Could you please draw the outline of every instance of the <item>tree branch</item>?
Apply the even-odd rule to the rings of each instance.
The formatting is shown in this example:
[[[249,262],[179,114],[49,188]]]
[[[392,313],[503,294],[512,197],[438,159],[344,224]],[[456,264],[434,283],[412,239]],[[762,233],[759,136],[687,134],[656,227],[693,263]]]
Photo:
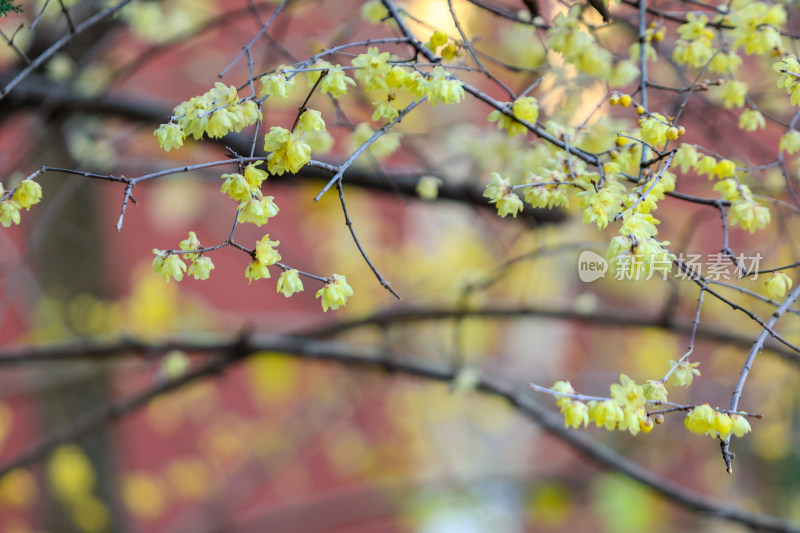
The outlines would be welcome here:
[[[260,336],[243,336],[227,342],[176,342],[164,344],[150,344],[129,339],[109,344],[96,344],[85,341],[79,345],[64,345],[61,349],[74,351],[84,349],[108,353],[123,350],[134,350],[146,353],[162,353],[170,349],[223,354],[211,361],[196,367],[179,378],[159,383],[136,394],[113,401],[90,411],[51,432],[25,451],[0,466],[0,477],[15,468],[28,466],[41,460],[62,443],[73,441],[103,426],[117,421],[147,404],[152,399],[204,378],[221,374],[230,366],[257,352],[276,352],[311,361],[326,361],[349,367],[357,367],[408,375],[431,381],[449,382],[456,378],[457,370],[410,357],[389,356],[377,350],[298,337]],[[482,376],[475,390],[488,395],[504,398],[519,412],[586,457],[604,466],[615,470],[652,489],[664,497],[685,508],[712,515],[718,518],[768,531],[785,532],[800,532],[798,528],[776,517],[746,511],[720,502],[661,478],[592,438],[586,433],[564,429],[561,416],[541,405],[522,388],[490,376]]]

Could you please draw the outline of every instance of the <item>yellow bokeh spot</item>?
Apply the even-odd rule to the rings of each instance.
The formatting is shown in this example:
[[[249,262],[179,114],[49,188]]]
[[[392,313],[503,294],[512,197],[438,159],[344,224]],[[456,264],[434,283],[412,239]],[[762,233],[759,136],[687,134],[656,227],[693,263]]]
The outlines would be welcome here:
[[[184,418],[184,414],[182,405],[175,396],[163,396],[155,399],[148,405],[146,414],[150,427],[158,433],[165,435],[175,432],[180,426]]]
[[[162,515],[165,509],[165,492],[162,488],[158,480],[152,475],[142,472],[135,472],[127,475],[123,480],[122,487],[122,497],[125,504],[132,514],[139,518],[147,520],[157,518]]]
[[[21,468],[16,468],[0,478],[0,505],[10,507],[27,508],[35,501],[38,491],[36,479],[27,469]]]
[[[178,498],[190,501],[202,499],[208,494],[211,481],[211,475],[208,467],[202,460],[193,458],[182,458],[171,462],[166,469],[166,476],[172,489]]]
[[[266,403],[275,403],[283,401],[292,395],[297,387],[299,373],[296,361],[284,356],[266,353],[259,353],[254,356],[246,363],[247,367],[246,372],[250,379],[252,392],[255,397]]]
[[[340,426],[334,432],[326,446],[329,460],[336,471],[345,476],[363,473],[370,465],[371,459],[370,449],[361,432],[350,426]]]
[[[50,457],[47,467],[47,473],[51,487],[57,496],[66,500],[76,500],[89,494],[95,487],[96,477],[92,466],[88,458],[81,448],[73,444],[66,444],[57,448]]]
[[[149,263],[146,272],[140,271],[128,303],[129,319],[127,325],[134,333],[150,336],[156,336],[162,333],[174,331],[177,326],[178,309],[177,305],[178,289],[176,284],[167,284],[159,277],[149,272],[150,268]]]
[[[71,503],[71,514],[74,524],[82,531],[89,533],[103,533],[110,530],[111,520],[111,515],[106,505],[100,500],[93,496],[80,496]]]
[[[232,471],[241,466],[246,457],[247,449],[246,445],[247,441],[243,428],[230,424],[223,424],[215,423],[206,427],[199,437],[198,446],[203,456],[212,466],[221,471]]]

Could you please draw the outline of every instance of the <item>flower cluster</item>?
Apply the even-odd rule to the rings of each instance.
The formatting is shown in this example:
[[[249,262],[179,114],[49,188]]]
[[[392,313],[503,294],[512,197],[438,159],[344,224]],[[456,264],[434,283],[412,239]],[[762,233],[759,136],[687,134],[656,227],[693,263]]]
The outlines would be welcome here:
[[[181,147],[186,137],[192,135],[197,141],[205,134],[210,138],[220,138],[232,131],[241,131],[244,127],[254,124],[263,117],[256,101],[246,99],[240,100],[236,87],[217,82],[214,88],[201,95],[181,103],[173,109],[173,116],[170,123],[161,125],[154,133],[163,149],[167,151]]]
[[[492,180],[486,188],[483,196],[489,198],[490,203],[496,204],[499,216],[504,217],[509,214],[516,217],[517,213],[523,209],[524,205],[522,201],[519,197],[513,190],[510,180],[501,176],[497,172],[492,172]]]
[[[281,255],[274,247],[280,244],[279,241],[271,241],[267,233],[256,245],[254,253],[254,259],[247,267],[245,273],[250,282],[259,279],[269,279],[271,276],[268,267],[276,263],[281,260]]]
[[[375,47],[369,47],[366,53],[360,54],[352,60],[352,65],[357,69],[355,75],[364,85],[364,89],[369,92],[381,91],[391,94],[392,90],[403,90],[411,97],[416,98],[427,97],[429,104],[434,105],[441,103],[459,103],[464,99],[465,93],[461,82],[450,74],[444,67],[438,66],[434,67],[431,74],[423,74],[408,67],[389,64],[390,56],[388,52],[381,52]],[[376,101],[376,105],[386,106],[387,98]],[[386,118],[386,109],[376,115]]]
[[[454,42],[450,41],[445,33],[438,30],[435,30],[426,44],[425,42],[425,47],[432,51],[434,53],[438,53],[446,60],[450,61],[458,54],[459,50],[458,45]],[[439,48],[443,46],[441,52],[439,52]]]
[[[778,4],[769,5],[763,2],[747,2],[743,8],[734,11],[727,17],[734,27],[730,32],[734,39],[733,48],[744,46],[746,54],[762,54],[781,48],[781,39],[779,29],[786,21],[787,15],[784,5]]]
[[[720,192],[723,199],[731,202],[730,212],[731,216],[731,224],[738,225],[751,233],[764,228],[769,224],[771,217],[769,208],[756,202],[748,186],[740,183],[736,177],[736,166],[734,162],[726,159],[718,160],[709,155],[701,156],[693,145],[682,144],[677,152],[673,162],[684,171],[690,168],[694,169],[698,174],[706,175],[711,179],[718,177],[720,181],[715,184],[714,189]],[[782,146],[788,150],[793,148],[794,137],[787,133],[786,140],[781,139]],[[796,139],[800,143],[800,135]]]
[[[221,187],[221,192],[240,203],[238,219],[239,222],[252,222],[259,227],[278,214],[279,208],[274,202],[272,196],[263,196],[261,189],[262,182],[267,179],[268,174],[257,167],[264,161],[256,161],[246,166],[243,174],[236,173],[224,174],[220,177],[225,180]]]
[[[181,281],[185,272],[192,276],[197,280],[207,280],[210,276],[210,271],[215,268],[211,259],[203,254],[203,248],[194,231],[190,231],[188,237],[179,243],[180,250],[187,253],[181,253],[170,250],[152,249],[155,256],[153,263],[154,272],[162,275],[168,283],[172,279]],[[187,270],[187,266],[183,258],[191,262]]]
[[[765,286],[769,297],[775,299],[783,298],[789,289],[791,289],[793,283],[791,278],[789,278],[784,272],[777,272],[765,280]]]
[[[658,381],[651,380],[639,385],[625,374],[621,374],[619,383],[610,384],[610,398],[586,397],[579,395],[568,381],[558,381],[549,389],[554,396],[564,418],[565,427],[578,428],[593,423],[598,427],[603,427],[610,431],[614,430],[629,431],[633,436],[640,432],[649,433],[655,425],[663,422],[663,413],[649,413],[646,408],[647,404],[658,405],[668,403],[668,392],[665,385],[666,378]],[[752,430],[745,417],[738,414],[726,414],[705,404],[698,406],[676,406],[689,411],[685,419],[685,425],[691,432],[727,438],[731,434],[741,437]],[[699,374],[696,363],[670,361],[672,383],[678,386],[687,386],[691,383],[693,375]]]
[[[673,59],[680,64],[687,64],[693,67],[703,67],[711,58],[713,54],[712,46],[713,32],[706,26],[709,20],[707,16],[703,14],[699,15],[692,13],[687,13],[687,22],[678,27],[680,37],[673,51]]]
[[[311,148],[299,135],[281,127],[273,126],[265,136],[264,149],[270,153],[268,157],[268,169],[270,173],[281,175],[286,172],[296,173],[310,161]]]
[[[793,55],[790,55],[773,64],[773,70],[781,74],[777,82],[778,88],[784,88],[789,95],[791,104],[796,106],[800,106],[800,75],[800,64],[797,57]]]
[[[551,390],[558,393],[556,401],[564,417],[566,427],[578,428],[582,425],[587,426],[591,421],[598,427],[603,427],[609,430],[629,431],[633,436],[640,432],[649,433],[655,425],[652,418],[648,416],[645,405],[648,400],[665,401],[660,399],[666,397],[666,389],[659,390],[658,394],[659,398],[647,396],[645,387],[637,384],[625,374],[620,374],[620,382],[610,385],[611,398],[605,400],[593,399],[585,402],[562,395],[576,396],[575,391],[569,382],[560,381],[555,383]],[[648,390],[657,390],[651,385]]]
[[[322,288],[317,291],[316,297],[321,299],[323,310],[326,312],[329,308],[335,310],[342,306],[346,305],[349,297],[353,295],[353,290],[346,280],[345,276],[337,274],[333,274]]]
[[[9,227],[13,224],[18,225],[21,219],[20,214],[21,209],[29,210],[34,205],[40,203],[42,196],[42,189],[40,184],[30,179],[24,179],[13,189],[7,193],[0,182],[0,223],[4,227]]]
[[[520,97],[511,104],[511,111],[515,117],[511,117],[499,110],[494,110],[489,114],[488,119],[491,122],[497,122],[498,129],[502,130],[506,130],[510,138],[526,132],[528,128],[516,119],[520,119],[532,124],[536,124],[539,110],[537,99],[533,97]]]
[[[686,416],[684,420],[685,427],[694,433],[708,435],[715,438],[718,434],[721,438],[726,439],[732,434],[741,437],[751,431],[751,427],[746,418],[738,414],[727,414],[711,408],[709,404],[703,404],[692,409]]]

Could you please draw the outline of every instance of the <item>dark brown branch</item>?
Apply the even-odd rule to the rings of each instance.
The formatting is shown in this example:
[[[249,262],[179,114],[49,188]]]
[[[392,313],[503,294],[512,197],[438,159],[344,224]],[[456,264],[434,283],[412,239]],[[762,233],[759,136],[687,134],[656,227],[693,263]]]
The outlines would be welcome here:
[[[171,108],[152,101],[138,100],[122,95],[108,95],[95,98],[88,98],[80,95],[64,85],[56,84],[43,77],[33,76],[24,82],[4,101],[0,102],[0,118],[26,107],[37,107],[46,102],[51,110],[68,113],[94,113],[114,116],[156,125],[165,121],[171,114]],[[410,197],[416,197],[416,188],[419,178],[430,173],[429,171],[407,172],[399,174],[384,174],[352,168],[346,171],[343,177],[349,184],[370,190],[394,195],[399,192]],[[438,198],[495,211],[483,196],[483,187],[469,183],[454,183],[446,179],[439,190]],[[532,208],[527,204],[518,217],[535,224],[559,222],[566,218],[566,214],[560,210]],[[269,180],[280,183],[294,183],[297,178],[309,180],[329,180],[330,172],[321,169],[305,167],[296,175],[273,176]],[[245,135],[233,133],[213,141],[222,146],[229,146],[239,153],[250,153],[253,139]],[[263,150],[258,149],[253,156],[264,158]],[[0,85],[5,80],[0,75]]]
[[[245,336],[225,343],[208,344],[204,347],[199,343],[172,343],[168,345],[148,344],[128,340],[123,343],[125,347],[153,353],[177,348],[195,352],[222,353],[218,358],[196,367],[179,378],[159,383],[136,394],[116,400],[85,413],[69,423],[51,432],[25,451],[0,466],[0,477],[15,468],[28,466],[43,459],[60,444],[78,439],[105,425],[110,424],[146,405],[152,399],[204,378],[218,375],[253,353],[266,351],[281,353],[312,361],[325,361],[342,365],[408,375],[431,381],[449,382],[456,378],[456,370],[414,358],[393,356],[389,357],[380,351],[328,342],[321,342],[303,338],[266,336],[250,337]],[[768,531],[785,532],[799,532],[798,528],[776,517],[746,511],[712,499],[662,478],[595,440],[586,433],[564,429],[561,416],[541,405],[522,387],[485,375],[479,380],[476,390],[485,394],[506,399],[516,410],[591,460],[626,475],[683,507],[729,521]],[[120,347],[111,345],[96,345],[96,350],[109,351]]]

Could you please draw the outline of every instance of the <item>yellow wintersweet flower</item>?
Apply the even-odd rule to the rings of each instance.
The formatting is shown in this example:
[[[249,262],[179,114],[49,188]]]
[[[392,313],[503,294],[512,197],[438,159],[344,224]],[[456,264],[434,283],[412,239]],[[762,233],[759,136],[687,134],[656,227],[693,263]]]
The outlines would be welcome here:
[[[731,224],[737,224],[752,234],[758,229],[763,229],[769,224],[771,217],[769,208],[761,205],[752,200],[743,199],[732,203],[731,208]]]
[[[701,67],[705,65],[713,55],[713,51],[711,47],[711,41],[703,38],[691,41],[679,40],[676,44],[672,56],[675,61],[681,64],[687,64],[693,67]]]
[[[221,187],[221,192],[226,194],[231,198],[240,202],[244,202],[251,199],[251,186],[243,175],[236,173],[234,174],[224,174],[220,177],[225,180]]]
[[[377,121],[383,118],[389,121],[394,120],[399,114],[399,112],[392,103],[393,99],[391,93],[387,99],[372,101],[376,108],[371,117],[372,121]]]
[[[42,197],[42,189],[39,183],[29,179],[20,182],[15,191],[12,198],[21,208],[30,209],[31,206],[40,202]]]
[[[703,435],[704,434],[714,436],[717,432],[714,426],[716,416],[716,412],[711,408],[709,404],[703,404],[692,409],[686,416],[684,421],[685,427],[694,433]]]
[[[369,47],[366,53],[362,53],[352,60],[352,65],[357,68],[355,76],[364,83],[365,89],[367,91],[385,90],[387,87],[386,76],[391,67],[387,63],[390,56],[388,52],[381,53],[377,47]]]
[[[245,166],[244,177],[250,190],[253,191],[260,189],[262,182],[268,178],[268,173],[258,168],[264,161],[256,161]]]
[[[235,104],[238,100],[238,91],[234,85],[227,86],[221,82],[215,82],[215,86],[207,92],[204,96],[212,102],[216,106]]]
[[[436,29],[426,44],[425,42],[425,47],[432,51],[432,52],[436,53],[439,47],[443,46],[449,40],[446,34]]]
[[[735,176],[736,170],[735,163],[730,160],[725,159],[719,161],[711,170],[708,177],[713,178],[715,175],[721,179],[727,178],[731,178]]]
[[[705,156],[699,160],[695,166],[695,170],[700,174],[705,174],[712,178],[713,176],[713,172],[717,164],[716,159],[711,156]]]
[[[588,424],[589,418],[589,410],[586,404],[576,400],[574,400],[569,402],[566,406],[561,409],[564,416],[565,427],[579,428],[583,423],[584,427]]]
[[[686,17],[687,22],[679,26],[677,30],[682,39],[689,40],[704,39],[710,41],[713,37],[713,32],[706,27],[709,19],[705,14],[696,15],[696,14],[689,12]]]
[[[729,415],[725,413],[715,412],[714,423],[714,429],[723,439],[728,437],[730,435],[732,428],[732,421]]]
[[[687,172],[688,169],[694,167],[698,160],[699,156],[697,151],[695,145],[683,143],[673,158],[672,163],[672,167],[680,167],[682,172]]]
[[[418,182],[416,188],[417,195],[424,200],[435,200],[438,196],[439,187],[443,184],[442,180],[434,176],[422,176]]]
[[[185,137],[185,135],[181,127],[177,124],[171,123],[173,124],[162,124],[154,132],[154,134],[157,138],[161,148],[168,152],[172,149],[177,149],[182,147]]]
[[[304,287],[298,271],[294,269],[286,270],[280,275],[277,284],[277,292],[281,293],[288,298],[293,294],[304,290]]]
[[[192,135],[195,140],[199,140],[206,131],[209,123],[209,116],[208,111],[212,110],[212,105],[210,101],[202,97],[193,97],[187,102],[183,102],[173,109],[173,116],[178,117],[177,122],[186,136]]]
[[[212,259],[206,256],[202,256],[193,260],[187,271],[188,275],[192,275],[197,280],[207,280],[210,276],[210,271],[215,268]]]
[[[777,83],[778,88],[785,88],[786,92],[790,95],[790,104],[795,105],[800,104],[800,79],[796,76],[800,75],[800,64],[795,56],[786,56],[780,61],[773,64],[773,70],[781,73]]]
[[[183,277],[183,273],[187,271],[187,266],[179,254],[167,254],[167,252],[156,249],[153,249],[153,252],[156,256],[153,262],[154,272],[162,275],[168,283],[172,278],[177,281],[181,281]]]
[[[260,85],[257,97],[262,98],[268,96],[279,99],[286,99],[296,84],[294,77],[287,79],[285,72],[286,66],[282,65],[276,68],[274,72],[261,77],[259,81]]]
[[[610,389],[612,396],[619,406],[627,410],[630,409],[632,410],[644,405],[646,401],[644,390],[625,374],[620,374],[620,384],[611,384]]]
[[[740,108],[744,106],[746,96],[748,87],[745,82],[737,81],[728,81],[721,86],[720,93],[725,109],[735,108],[733,107]]]
[[[262,113],[257,103],[252,100],[248,100],[241,103],[242,104],[236,107],[240,110],[244,120],[243,126],[254,124],[263,118]]]
[[[415,78],[414,73],[406,68],[398,65],[393,65],[387,74],[386,81],[388,86],[394,88],[407,88],[408,82],[412,82],[412,78]]]
[[[490,203],[496,204],[499,216],[504,217],[509,214],[515,217],[519,211],[523,209],[524,205],[519,197],[514,193],[509,179],[502,178],[497,172],[490,173],[493,178],[491,183],[487,186],[483,196],[489,198]]]
[[[675,361],[669,361],[670,365],[677,365],[677,366],[670,376],[671,381],[673,385],[678,386],[686,387],[690,386],[695,375],[700,375],[700,371],[695,367],[699,367],[700,362],[689,363],[687,360],[679,364]]]
[[[742,62],[742,59],[739,55],[732,51],[727,52],[719,51],[712,59],[709,65],[709,70],[721,73],[733,73],[737,71]]]
[[[781,48],[781,38],[779,30],[786,21],[787,14],[784,7],[780,4],[768,5],[763,2],[749,2],[746,6],[733,11],[728,17],[733,26],[729,33],[735,38],[733,48],[744,46],[747,54],[763,54],[771,50]]]
[[[642,140],[658,149],[662,148],[667,142],[667,133],[670,127],[663,115],[653,113],[652,116],[645,118],[640,118],[641,132]]]
[[[520,119],[535,124],[538,117],[538,113],[539,111],[537,99],[533,97],[522,97],[515,100],[512,106],[512,110],[515,116]]]
[[[188,237],[179,243],[180,250],[186,251],[197,250],[202,248],[202,246],[194,231],[189,231]],[[183,254],[187,259],[192,260],[196,259],[200,255],[196,254]]]
[[[329,309],[337,310],[341,306],[346,305],[348,297],[353,296],[353,291],[343,275],[333,274],[328,280],[324,287],[317,291],[316,297],[321,299],[322,307],[325,312]]]
[[[224,136],[229,132],[235,128],[236,120],[236,115],[226,108],[222,108],[214,111],[210,117],[205,131],[209,138],[220,138]]]
[[[599,427],[604,427],[608,430],[614,430],[624,417],[623,409],[613,400],[606,400],[601,402],[595,402],[594,405],[590,405],[590,409],[589,418]]]
[[[575,395],[576,392],[569,381],[557,381],[551,388],[551,390],[563,394]],[[567,404],[572,400],[566,396],[556,395],[556,404],[563,410]]]
[[[748,420],[744,417],[737,414],[735,414],[730,416],[732,423],[731,430],[733,434],[740,438],[752,430],[751,426]]]
[[[445,60],[450,61],[455,57],[459,55],[459,48],[454,42],[450,42],[441,50],[440,54]]]
[[[664,402],[668,400],[668,393],[664,384],[659,381],[650,380],[642,386],[646,400]]]
[[[254,260],[247,265],[245,274],[251,284],[253,280],[261,279],[269,279],[271,276],[267,265],[258,260]]]
[[[633,235],[637,240],[642,241],[649,237],[655,236],[658,232],[656,225],[661,223],[650,214],[640,213],[631,213],[629,210],[624,213],[624,221],[620,229],[620,235]]]
[[[525,133],[527,130],[526,126],[515,120],[499,110],[494,110],[488,115],[487,120],[490,122],[497,122],[497,128],[500,130],[507,130],[508,136],[513,137],[517,135]]]
[[[362,19],[373,24],[377,24],[379,23],[389,16],[389,12],[380,0],[370,0],[362,5],[361,14]]]
[[[277,250],[273,247],[280,245],[280,241],[271,241],[269,238],[269,234],[265,234],[262,238],[256,245],[255,250],[256,260],[266,265],[272,265],[281,260],[281,256]]]
[[[465,93],[460,80],[452,78],[450,74],[441,66],[437,66],[433,68],[432,76],[424,83],[424,93],[428,98],[430,105],[435,105],[439,103],[459,103],[464,99]]]
[[[713,189],[719,192],[724,200],[731,201],[742,199],[739,190],[739,185],[735,179],[727,178],[721,180],[714,185]],[[746,187],[743,184],[742,187]]]
[[[268,159],[268,169],[270,173],[281,175],[285,172],[296,173],[310,161],[311,150],[307,143],[300,139],[284,128],[280,127],[270,127],[270,133],[265,135],[265,140],[264,149],[270,152]]]
[[[790,132],[783,135],[780,140],[779,145],[779,150],[788,152],[789,154],[793,154],[800,151],[800,131],[794,130]]]
[[[277,215],[279,210],[278,206],[273,202],[274,196],[267,196],[260,199],[252,199],[241,203],[239,209],[238,222],[242,223],[247,222],[251,222],[255,224],[259,227],[267,222],[269,218]]]
[[[765,285],[768,296],[773,299],[779,299],[784,297],[793,284],[792,279],[783,272],[776,272],[766,280]]]
[[[345,74],[341,65],[336,65],[328,68],[328,73],[320,83],[320,89],[322,93],[331,95],[332,97],[337,99],[348,92],[347,85],[355,86],[356,82]]]
[[[20,214],[20,207],[18,203],[12,200],[8,200],[0,202],[0,223],[5,227],[9,227],[13,224],[18,225],[21,219]]]
[[[568,207],[569,203],[569,199],[564,187],[557,185],[544,185],[542,186],[525,187],[524,192],[524,200],[534,207],[544,207],[551,208],[555,206]],[[549,176],[541,176],[529,171],[526,175],[526,183],[536,184],[534,183],[560,181],[556,172],[551,172]]]
[[[621,204],[624,199],[620,189],[622,185],[613,182],[595,193],[593,189],[582,191],[577,195],[581,201],[581,207],[585,208],[583,214],[583,223],[588,224],[595,223],[599,229],[604,229],[608,224],[621,210]]]
[[[311,133],[326,130],[326,125],[319,111],[311,109],[306,109],[300,116],[297,127],[299,132]]]
[[[739,118],[738,124],[740,129],[750,132],[766,127],[765,117],[757,110],[752,109],[748,109],[743,111]]]
[[[626,430],[635,436],[642,430],[642,423],[646,421],[647,417],[645,407],[641,406],[636,408],[623,408],[623,417],[618,426],[620,430],[624,431]]]

